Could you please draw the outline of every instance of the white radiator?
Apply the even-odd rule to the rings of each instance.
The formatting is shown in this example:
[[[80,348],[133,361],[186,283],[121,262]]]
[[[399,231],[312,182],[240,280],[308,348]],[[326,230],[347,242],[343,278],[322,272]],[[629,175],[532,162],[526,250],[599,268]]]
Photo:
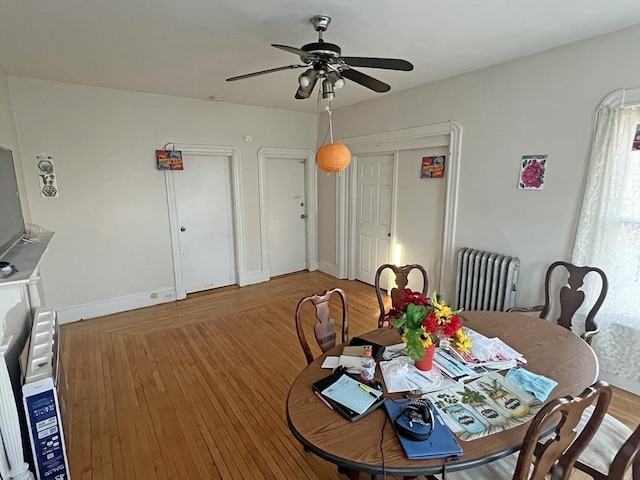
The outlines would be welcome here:
[[[520,263],[519,258],[497,253],[482,251],[466,247],[459,250],[457,264],[456,291],[456,308],[462,308],[466,310],[480,310],[503,311],[513,306],[515,301]]]

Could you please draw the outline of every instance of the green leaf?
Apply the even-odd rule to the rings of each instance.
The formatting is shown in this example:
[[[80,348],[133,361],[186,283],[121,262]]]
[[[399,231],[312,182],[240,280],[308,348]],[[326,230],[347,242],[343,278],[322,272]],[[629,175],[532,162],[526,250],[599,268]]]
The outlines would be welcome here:
[[[406,332],[407,342],[407,346],[406,350],[409,357],[415,360],[420,360],[424,358],[424,348],[421,341],[420,336],[423,330],[409,330]]]
[[[409,304],[406,311],[405,315],[407,319],[406,322],[407,328],[412,329],[418,329],[421,325],[427,314],[427,310],[425,306]]]
[[[403,328],[406,323],[406,315],[401,316],[403,317],[398,318],[390,319],[390,323],[395,327],[399,329]]]
[[[522,167],[525,167],[527,164],[527,160],[523,160],[522,165]]]
[[[525,187],[523,183],[521,183],[518,185],[522,188],[524,188]]]

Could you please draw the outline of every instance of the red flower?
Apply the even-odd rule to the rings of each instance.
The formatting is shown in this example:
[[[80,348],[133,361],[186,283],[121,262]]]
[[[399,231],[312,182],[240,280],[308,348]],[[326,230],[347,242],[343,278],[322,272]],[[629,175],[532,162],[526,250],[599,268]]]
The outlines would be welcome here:
[[[394,309],[402,313],[406,312],[408,305],[412,303],[415,305],[421,305],[426,306],[430,304],[429,298],[424,296],[421,292],[415,292],[409,289],[403,289],[403,295],[404,296],[393,302]]]
[[[454,328],[454,333],[463,326],[463,322],[461,318],[457,315],[453,315],[450,321],[450,325]]]
[[[432,309],[427,315],[424,321],[423,322],[423,326],[425,327],[426,331],[430,333],[434,333],[437,331],[438,327],[438,322],[434,311]]]
[[[400,318],[406,311],[409,304],[420,305],[426,306],[430,305],[430,299],[419,292],[415,292],[407,288],[402,290],[404,296],[392,302],[392,307],[385,316],[387,320]],[[389,328],[394,328],[390,322],[389,324]]]

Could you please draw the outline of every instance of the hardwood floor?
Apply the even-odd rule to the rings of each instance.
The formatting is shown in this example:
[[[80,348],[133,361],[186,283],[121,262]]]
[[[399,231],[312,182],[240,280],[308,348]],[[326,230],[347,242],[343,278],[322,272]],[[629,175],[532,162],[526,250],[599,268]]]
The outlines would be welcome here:
[[[66,395],[67,413],[65,428],[71,476],[74,480],[265,479],[344,479],[333,465],[302,449],[287,428],[284,406],[289,387],[306,362],[295,332],[294,313],[298,300],[304,296],[338,286],[346,291],[349,303],[350,337],[361,334],[377,326],[377,304],[373,287],[354,281],[339,280],[318,272],[303,272],[273,279],[266,283],[244,287],[228,287],[190,296],[185,300],[61,326],[61,351],[69,389]],[[640,398],[616,388],[610,412],[633,429],[640,421]],[[572,480],[588,478],[574,473]]]

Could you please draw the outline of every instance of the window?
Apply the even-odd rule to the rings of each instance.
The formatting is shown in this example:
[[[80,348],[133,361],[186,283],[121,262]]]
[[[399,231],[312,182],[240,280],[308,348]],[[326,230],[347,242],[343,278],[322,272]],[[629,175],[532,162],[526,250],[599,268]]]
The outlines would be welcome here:
[[[606,273],[609,283],[608,295],[596,319],[602,331],[595,337],[593,344],[600,361],[602,370],[622,379],[637,384],[640,379],[640,150],[635,149],[634,140],[640,129],[640,88],[615,92],[605,99],[599,108],[582,209],[576,234],[572,262],[579,265],[597,266]]]

